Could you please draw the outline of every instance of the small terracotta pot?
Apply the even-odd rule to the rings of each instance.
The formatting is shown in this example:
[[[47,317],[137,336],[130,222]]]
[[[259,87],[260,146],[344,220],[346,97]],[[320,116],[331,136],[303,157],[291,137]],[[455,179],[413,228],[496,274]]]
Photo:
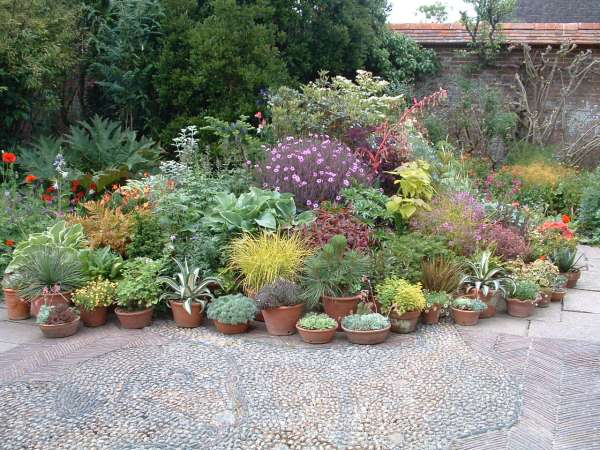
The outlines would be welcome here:
[[[11,289],[4,289],[4,295],[7,312],[9,320],[24,320],[30,318],[30,304],[23,299],[19,298],[15,290]]]
[[[565,299],[564,298],[566,294],[566,291],[562,290],[563,291],[553,291],[551,295],[551,301],[554,302],[560,302]]]
[[[507,313],[514,317],[518,317],[522,318],[529,317],[533,312],[536,306],[535,302],[528,301],[524,301],[517,299],[510,298],[512,299],[507,299]]]
[[[410,333],[415,331],[417,324],[421,314],[421,311],[411,311],[406,313],[402,315],[398,315],[395,311],[391,311],[389,315],[389,319],[391,324],[391,331],[396,333],[405,334]]]
[[[383,343],[389,335],[392,326],[388,326],[387,328],[379,330],[361,331],[355,331],[346,329],[342,325],[342,328],[345,333],[347,338],[351,343],[363,345],[371,345]]]
[[[422,316],[422,320],[424,324],[431,325],[439,323],[439,320],[441,312],[441,308],[437,307],[431,307],[433,308],[426,312],[423,312]]]
[[[190,314],[184,309],[183,302],[175,301],[171,300],[170,303],[174,319],[178,327],[189,328],[194,328],[200,326],[203,321],[204,315],[204,309],[202,304],[192,302],[191,307],[192,314]]]
[[[541,290],[540,293],[539,299],[537,303],[537,306],[541,308],[548,308],[551,301],[552,290]]]
[[[338,330],[341,330],[341,322],[343,318],[351,314],[355,313],[359,302],[362,298],[362,295],[357,295],[352,297],[333,297],[323,296],[322,300],[324,307],[325,313],[336,320],[338,323]]]
[[[37,316],[42,305],[46,304],[49,306],[70,305],[71,292],[62,292],[55,294],[49,294],[45,296],[41,296],[35,299],[31,302],[31,306],[30,311],[32,316],[37,317]]]
[[[494,317],[497,311],[496,307],[497,301],[495,297],[496,291],[492,290],[489,290],[487,295],[483,296],[481,291],[477,292],[474,290],[467,295],[467,297],[474,299],[478,298],[487,305],[487,309],[480,312],[480,318],[485,319]]]
[[[561,275],[565,276],[567,279],[566,284],[566,288],[574,288],[579,280],[581,275],[581,271],[577,270],[577,271],[565,273],[561,273]]]
[[[333,340],[336,335],[337,327],[333,327],[329,329],[321,330],[311,330],[302,328],[296,324],[296,329],[297,329],[303,341],[307,343],[314,344],[322,344],[327,343]]]
[[[216,320],[212,320],[217,330],[222,333],[228,335],[239,334],[247,332],[250,326],[249,322],[240,324],[228,324],[220,322]]]
[[[115,313],[122,327],[126,329],[140,329],[150,325],[152,321],[153,308],[149,308],[144,310],[138,311],[127,311],[118,307],[115,309]]]
[[[38,324],[38,326],[46,338],[62,338],[74,335],[78,330],[80,319],[78,318],[73,321],[69,323],[53,325],[45,324]]]
[[[270,335],[279,336],[290,335],[296,333],[296,325],[304,308],[304,303],[292,306],[285,306],[262,310],[267,330]]]
[[[452,308],[452,316],[456,324],[464,326],[473,326],[477,324],[479,320],[480,316],[480,311],[471,311],[463,310]]]
[[[106,324],[108,315],[108,307],[98,307],[90,311],[84,309],[80,309],[80,317],[85,326],[90,327],[97,327]]]

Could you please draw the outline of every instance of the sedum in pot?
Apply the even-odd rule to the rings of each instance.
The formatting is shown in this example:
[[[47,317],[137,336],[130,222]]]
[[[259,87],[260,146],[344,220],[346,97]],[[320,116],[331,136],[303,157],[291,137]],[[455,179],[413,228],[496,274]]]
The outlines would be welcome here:
[[[305,316],[298,321],[298,326],[306,330],[329,330],[338,326],[337,321],[326,314],[322,313],[323,314],[310,313]]]
[[[372,331],[381,330],[390,327],[390,322],[388,318],[378,313],[372,313],[370,314],[357,314],[346,316],[342,321],[342,326],[346,329],[352,331]]]
[[[207,308],[207,318],[215,320],[221,323],[233,325],[245,324],[254,318],[257,312],[257,308],[255,302],[251,299],[240,294],[219,297],[212,301]]]

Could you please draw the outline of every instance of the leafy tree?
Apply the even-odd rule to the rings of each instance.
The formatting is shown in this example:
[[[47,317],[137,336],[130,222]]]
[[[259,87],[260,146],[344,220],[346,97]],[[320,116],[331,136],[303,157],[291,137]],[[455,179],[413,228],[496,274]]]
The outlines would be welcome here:
[[[439,23],[443,23],[447,22],[448,18],[448,11],[446,5],[438,1],[434,2],[435,3],[420,6],[416,11],[424,16],[427,20]]]

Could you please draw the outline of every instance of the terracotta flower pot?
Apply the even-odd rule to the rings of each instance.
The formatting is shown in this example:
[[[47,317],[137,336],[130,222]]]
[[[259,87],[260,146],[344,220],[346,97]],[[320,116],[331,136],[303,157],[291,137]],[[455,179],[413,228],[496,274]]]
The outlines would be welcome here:
[[[30,317],[30,303],[20,298],[19,298],[15,290],[11,289],[4,289],[4,295],[7,312],[9,320],[24,320]]]
[[[433,308],[426,312],[423,312],[422,316],[422,320],[424,324],[431,325],[439,323],[439,320],[441,312],[441,308],[437,307],[433,307]]]
[[[108,307],[98,307],[90,311],[84,309],[80,309],[80,317],[85,326],[90,327],[97,327],[106,324],[108,315]]]
[[[325,313],[336,320],[338,323],[338,330],[341,330],[341,322],[344,317],[356,312],[357,306],[362,297],[360,294],[352,297],[333,297],[323,296],[322,300],[324,307]]]
[[[553,291],[551,295],[551,301],[554,302],[561,302],[564,298],[566,294],[566,291],[562,290],[558,290],[560,291]]]
[[[38,326],[46,338],[62,338],[74,335],[78,330],[80,319],[78,318],[73,321],[69,323],[53,325],[45,324],[38,324]]]
[[[528,301],[524,301],[517,299],[507,299],[507,313],[514,317],[518,317],[522,318],[529,317],[533,312],[536,306],[535,302]]]
[[[537,306],[541,308],[548,308],[551,301],[552,290],[542,290],[540,293],[540,297],[537,303]]]
[[[300,317],[304,308],[304,303],[292,306],[285,306],[262,310],[267,330],[270,335],[279,336],[290,335],[296,333],[296,324]]]
[[[31,306],[30,311],[32,316],[37,317],[37,316],[42,305],[47,304],[48,306],[69,305],[71,297],[71,292],[62,292],[55,294],[49,294],[45,296],[41,296],[35,299],[31,302]]]
[[[115,309],[115,313],[122,327],[128,329],[140,329],[150,325],[152,321],[153,308],[149,308],[144,310],[138,311],[127,311],[118,307]]]
[[[321,330],[311,330],[302,328],[296,324],[296,329],[297,329],[303,341],[307,343],[314,344],[322,344],[327,343],[333,340],[336,335],[337,329],[335,326],[329,329]]]
[[[391,331],[396,333],[405,334],[410,333],[415,331],[417,324],[421,314],[421,311],[411,311],[406,313],[402,315],[398,315],[395,311],[391,311],[389,315],[389,319],[391,324]]]
[[[228,324],[220,322],[216,320],[212,320],[217,330],[222,333],[228,335],[239,334],[247,332],[250,326],[249,322],[240,324]]]
[[[346,329],[342,325],[342,328],[345,333],[347,338],[351,343],[363,345],[371,345],[383,343],[389,335],[391,329],[391,325],[386,328],[381,330],[359,331],[355,331]]]
[[[456,324],[464,326],[473,326],[477,324],[479,320],[480,316],[480,311],[471,311],[463,310],[452,308],[452,316]]]
[[[174,319],[178,327],[189,328],[194,328],[200,326],[203,321],[204,315],[204,309],[202,304],[192,302],[191,307],[192,314],[190,314],[184,309],[183,302],[175,301],[171,300],[170,303]]]
[[[496,307],[497,301],[495,297],[496,291],[492,290],[488,291],[488,294],[484,296],[481,291],[477,292],[473,290],[466,296],[473,299],[478,298],[487,305],[487,309],[480,312],[480,318],[485,319],[494,317],[497,311]]]
[[[564,276],[567,278],[566,285],[567,288],[574,288],[579,280],[581,275],[581,271],[578,270],[573,272],[564,273],[560,274]]]

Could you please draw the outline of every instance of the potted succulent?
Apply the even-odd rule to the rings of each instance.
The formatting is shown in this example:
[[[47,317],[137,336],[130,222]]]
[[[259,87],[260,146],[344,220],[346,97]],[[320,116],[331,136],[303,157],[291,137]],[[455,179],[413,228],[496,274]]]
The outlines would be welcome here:
[[[9,320],[24,320],[30,318],[30,304],[19,296],[17,293],[17,289],[18,283],[21,277],[18,273],[11,273],[5,275],[2,281],[5,303]]]
[[[71,299],[74,305],[78,307],[81,320],[87,327],[95,327],[103,325],[107,322],[108,312],[108,307],[114,303],[117,285],[117,283],[100,278],[87,283],[83,286],[74,292]]]
[[[489,306],[479,299],[461,297],[463,298],[458,298],[453,301],[451,306],[452,316],[455,322],[456,323],[463,326],[473,326],[477,324],[479,320],[481,311],[485,310]]]
[[[179,260],[174,260],[180,271],[173,278],[169,277],[159,277],[158,281],[168,286],[172,292],[163,293],[161,300],[167,299],[175,321],[178,327],[191,328],[198,327],[202,323],[206,302],[214,297],[211,290],[213,286],[221,287],[221,283],[219,279],[212,277],[208,277],[203,280],[200,276],[200,268],[196,267],[190,268],[186,259],[182,264]]]
[[[73,335],[78,331],[79,321],[79,317],[74,309],[65,304],[53,305],[44,304],[40,308],[36,321],[45,338],[61,338]],[[48,295],[52,295],[51,291],[47,291]]]
[[[563,275],[559,275],[555,281],[554,287],[552,288],[551,301],[554,302],[561,302],[564,298],[567,292],[565,285],[568,278]]]
[[[423,323],[430,325],[438,323],[442,311],[450,305],[451,301],[451,296],[445,292],[435,292],[425,291],[426,307],[423,313]]]
[[[302,279],[302,283],[305,290],[304,296],[309,307],[316,308],[321,301],[326,313],[337,320],[339,325],[344,317],[355,312],[359,301],[364,297],[361,288],[363,279],[368,271],[368,258],[353,250],[348,249],[347,239],[342,235],[334,235],[320,251],[307,259]]]
[[[161,287],[158,277],[160,271],[162,267],[161,261],[155,261],[149,258],[138,257],[127,261],[124,265],[123,270],[123,278],[118,282],[116,292],[117,306],[115,312],[120,323],[123,328],[132,329],[136,329],[143,328],[151,324],[154,306],[159,302]]]
[[[345,333],[349,341],[356,344],[369,345],[378,344],[384,342],[387,338],[390,332],[391,326],[389,319],[381,314],[375,313],[367,314],[354,314],[346,316],[342,319],[342,329]]]
[[[267,330],[271,335],[280,336],[293,334],[296,330],[295,326],[299,319],[304,309],[304,302],[298,285],[290,281],[282,279],[278,279],[271,283],[266,285],[261,289],[256,298],[257,306],[262,312]]]
[[[500,292],[505,295],[507,286],[512,286],[513,282],[506,274],[505,270],[500,267],[494,267],[492,260],[492,251],[486,250],[477,257],[466,262],[466,268],[469,273],[463,277],[461,284],[465,286],[465,292],[474,298],[479,299],[488,306],[481,312],[481,318],[488,318],[492,317],[496,314],[497,294]]]
[[[565,248],[556,249],[552,255],[552,260],[559,270],[560,274],[567,278],[566,285],[567,288],[574,288],[576,285],[581,275],[581,271],[586,267],[579,262],[585,257],[581,254],[578,255],[576,248],[563,247]]]
[[[520,279],[515,282],[515,287],[512,292],[512,296],[507,299],[507,313],[512,316],[524,318],[530,316],[535,308],[540,290],[539,286],[533,281],[526,279]]]
[[[335,337],[338,325],[337,321],[326,314],[309,313],[296,323],[296,327],[300,335],[304,342],[312,344],[321,344],[330,342]]]
[[[246,332],[249,328],[251,320],[256,316],[257,308],[255,300],[239,294],[218,297],[209,304],[207,308],[207,317],[212,320],[217,330],[224,334],[238,334]]]
[[[387,314],[391,324],[391,331],[398,333],[408,333],[412,332],[416,329],[417,323],[422,311],[426,309],[426,300],[421,287],[421,283],[413,284],[403,279],[396,277],[389,277],[382,283],[376,286],[377,298],[384,314]]]

